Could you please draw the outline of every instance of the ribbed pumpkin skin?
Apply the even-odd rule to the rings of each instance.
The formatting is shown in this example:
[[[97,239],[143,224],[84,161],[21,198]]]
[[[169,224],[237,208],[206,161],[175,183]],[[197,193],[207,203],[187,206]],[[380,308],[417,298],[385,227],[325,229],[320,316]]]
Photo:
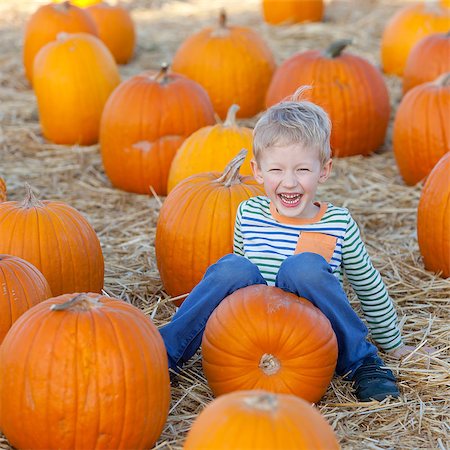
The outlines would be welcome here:
[[[251,150],[253,138],[251,129],[246,127],[240,127],[233,119],[224,123],[220,123],[213,126],[204,127],[194,133],[185,140],[183,144],[178,150],[174,158],[170,169],[168,181],[168,190],[169,192],[182,180],[192,175],[207,172],[222,172],[231,159],[235,156],[237,152],[243,148]],[[250,161],[253,156],[249,152],[242,166],[240,171],[242,175],[252,175]]]
[[[6,201],[7,197],[7,193],[6,184],[4,180],[0,177],[0,202],[5,201]]]
[[[271,394],[261,390],[249,390],[230,393],[213,400],[196,418],[187,436],[184,446],[184,450],[200,450],[259,449],[282,450],[292,449],[301,450],[338,450],[340,446],[332,429],[325,419],[316,408],[305,401],[295,396],[286,394]]]
[[[33,264],[44,276],[50,285],[53,295],[82,291],[100,292],[103,286],[104,270],[104,261],[99,241],[93,229],[84,217],[76,210],[63,202],[43,201],[36,204],[24,204],[14,201],[0,203],[0,253],[18,256]]]
[[[160,435],[167,418],[170,396],[167,356],[162,339],[150,319],[135,307],[125,302],[94,294],[86,294],[91,298],[97,298],[99,304],[92,307],[74,305],[67,311],[50,310],[52,304],[61,304],[73,298],[78,294],[69,294],[44,301],[27,312],[14,324],[0,348],[0,427],[12,446],[19,448],[53,449],[147,449],[152,447]]]
[[[225,118],[229,107],[233,104],[239,104],[238,117],[251,117],[264,109],[264,97],[268,87],[275,68],[274,58],[269,48],[256,32],[246,27],[228,26],[224,25],[217,28],[207,28],[193,35],[184,41],[175,54],[172,66],[174,71],[185,75],[201,84],[209,94],[215,110],[221,119]]]
[[[413,46],[421,39],[426,36],[436,32],[447,32],[450,28],[450,16],[448,8],[442,7],[436,2],[424,2],[403,7],[393,16],[387,24],[383,32],[381,40],[381,59],[383,71],[388,74],[403,75],[404,70],[408,56]]]
[[[133,56],[136,40],[134,23],[128,11],[124,8],[118,5],[112,6],[105,3],[100,3],[86,9],[86,10],[95,23],[97,28],[99,37],[105,44],[111,52],[118,64],[126,64]]]
[[[189,135],[200,128],[214,123],[214,110],[207,94],[201,86],[181,75],[173,73],[167,74],[163,80],[155,79],[157,73],[149,71],[135,76],[122,83],[112,94],[105,107],[101,122],[100,144],[104,168],[113,185],[126,191],[145,194],[150,194],[150,185],[160,195],[166,195],[169,170],[175,153]]]
[[[52,297],[50,287],[47,281],[44,277],[33,265],[22,259],[14,256],[0,254],[0,344],[13,323],[27,310],[40,302]]]
[[[319,50],[311,50],[294,55],[283,63],[277,70],[273,78],[266,97],[266,106],[270,107],[294,93],[299,86],[306,85],[311,85],[312,89],[305,94],[312,100],[324,108],[329,115],[332,122],[331,144],[333,156],[340,157],[351,156],[359,154],[366,155],[370,154],[383,144],[389,119],[390,111],[388,92],[382,76],[375,67],[361,57],[347,53],[343,53],[333,58],[324,57]]]
[[[215,172],[195,175],[180,182],[170,193],[165,200],[160,211],[156,234],[155,247],[158,269],[166,291],[173,297],[188,293],[201,279],[209,266],[214,263],[221,257],[232,252],[235,217],[238,206],[241,202],[251,197],[264,194],[261,187],[252,177],[241,177],[238,183],[228,186],[221,182],[216,181],[222,174]],[[181,301],[174,302],[179,305]]]
[[[43,47],[36,56],[34,66],[34,88],[38,104],[40,122],[44,136],[49,140],[57,144],[74,145],[91,145],[98,142],[101,115],[105,104],[110,94],[120,82],[120,77],[117,66],[111,54],[104,44],[98,38],[82,33],[65,36]]]
[[[415,44],[410,53],[407,60],[404,72],[403,81],[403,93],[420,84],[435,80],[439,75],[450,71],[450,33],[435,33],[422,39]]]
[[[324,4],[323,0],[262,0],[262,4],[264,20],[269,23],[275,25],[285,23],[318,22],[322,20],[324,12]]]
[[[406,184],[413,185],[427,176],[442,156],[450,150],[450,124],[449,120],[450,106],[450,84],[443,86],[432,82],[419,85],[410,90],[403,98],[397,110],[393,127],[393,147],[396,160],[400,173]]]
[[[72,33],[81,32],[89,33],[96,36],[97,32],[96,26],[89,15],[81,9],[68,2],[61,4],[49,4],[41,6],[29,19],[26,25],[24,38],[23,59],[26,77],[31,83],[33,78],[33,67],[34,59],[39,50],[46,44],[56,39],[57,35],[62,32]]]
[[[222,301],[208,320],[202,342],[203,369],[209,385],[216,397],[236,390],[261,389],[271,392],[293,394],[311,402],[318,402],[325,393],[334,374],[338,353],[336,337],[327,318],[308,301],[274,287],[262,285],[253,285],[236,291]],[[280,366],[272,374],[262,366],[274,362]]]
[[[420,199],[418,207],[417,230],[419,248],[424,260],[425,268],[434,272],[438,272],[442,271],[442,278],[450,277],[450,185],[449,181],[450,167],[450,152],[444,155],[431,172],[424,186]]]

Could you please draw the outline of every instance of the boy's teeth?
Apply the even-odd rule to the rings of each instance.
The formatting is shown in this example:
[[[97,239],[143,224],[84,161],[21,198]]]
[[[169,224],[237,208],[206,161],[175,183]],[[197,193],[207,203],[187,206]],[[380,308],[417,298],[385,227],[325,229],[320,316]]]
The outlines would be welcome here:
[[[299,194],[280,194],[280,196],[284,202],[289,203],[296,203],[299,199],[302,196]]]

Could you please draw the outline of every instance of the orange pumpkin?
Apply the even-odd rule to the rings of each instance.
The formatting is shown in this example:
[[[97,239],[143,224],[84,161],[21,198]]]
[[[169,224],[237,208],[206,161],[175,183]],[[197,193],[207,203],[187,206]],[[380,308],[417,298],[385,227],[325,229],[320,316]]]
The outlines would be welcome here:
[[[207,381],[215,396],[221,395],[238,390],[261,389],[272,392],[293,394],[311,402],[318,402],[325,393],[333,376],[337,360],[338,351],[336,338],[328,319],[308,301],[278,288],[264,285],[253,285],[236,291],[224,299],[209,318],[202,341],[203,368]]]
[[[222,174],[215,172],[198,174],[182,181],[168,195],[160,211],[156,234],[155,247],[158,269],[166,291],[173,297],[188,293],[201,280],[207,268],[221,257],[233,251],[233,240],[235,216],[239,204],[250,197],[264,194],[261,187],[252,177],[241,177],[238,172],[247,152],[243,150],[231,161]],[[181,300],[174,302],[179,305]]]
[[[44,277],[33,265],[22,259],[14,256],[0,254],[0,344],[13,323],[28,309],[42,301],[52,297],[50,287],[47,281]]]
[[[172,67],[175,72],[181,73],[201,84],[207,91],[218,115],[223,119],[226,115],[230,106],[235,103],[241,106],[237,117],[252,117],[264,108],[264,97],[270,82],[275,66],[274,58],[269,48],[256,32],[246,27],[228,26],[226,22],[226,15],[222,11],[219,24],[216,28],[208,27],[193,35],[183,42],[175,54]]]
[[[120,82],[120,77],[117,66],[111,54],[104,44],[96,37],[83,33],[69,35],[65,34],[59,35],[57,40],[48,44],[42,48],[36,56],[34,64],[34,88],[37,99],[39,114],[43,135],[49,140],[57,144],[75,145],[90,145],[98,142],[101,114],[107,99],[112,91]]]
[[[199,84],[181,75],[167,72],[168,67],[164,65],[160,72],[156,73],[151,71],[136,75],[120,85],[111,96],[106,105],[102,116],[100,136],[101,152],[105,171],[114,186],[129,192],[149,194],[151,186],[158,195],[166,195],[169,170],[175,153],[189,135],[200,128],[214,123],[214,113],[212,105],[206,92]]]
[[[153,447],[162,430],[168,415],[170,392],[167,357],[163,341],[151,320],[135,307],[125,302],[96,294],[69,294],[46,300],[26,312],[11,328],[0,349],[0,427],[12,446],[19,448],[54,449],[146,449]]]
[[[5,201],[6,201],[7,197],[7,193],[6,184],[4,180],[0,176],[0,202]]]
[[[62,32],[74,33],[79,32],[89,33],[93,35],[97,35],[97,30],[95,24],[87,13],[81,9],[67,1],[60,4],[49,4],[41,6],[30,18],[26,24],[24,40],[23,57],[25,72],[27,78],[31,83],[33,79],[33,67],[34,59],[39,50],[46,44],[56,39],[57,35]]]
[[[441,272],[441,276],[444,278],[450,277],[450,185],[449,181],[450,167],[450,152],[447,152],[440,160],[433,169],[427,179],[422,192],[418,206],[417,229],[418,241],[420,252],[423,256],[425,268],[434,272]]]
[[[415,44],[410,53],[407,60],[404,72],[403,81],[403,91],[404,95],[410,89],[419,84],[435,80],[441,73],[450,72],[450,31],[446,34],[442,33],[435,33],[423,38]]]
[[[449,120],[450,104],[450,72],[441,76],[435,81],[419,85],[410,90],[403,98],[397,110],[393,127],[393,147],[396,160],[400,173],[406,184],[413,185],[425,178],[443,155],[450,150],[450,124]]]
[[[266,102],[267,108],[292,95],[301,85],[312,85],[312,90],[308,92],[311,100],[324,108],[329,115],[332,122],[331,145],[334,156],[341,157],[359,154],[368,155],[383,144],[390,115],[390,106],[387,88],[380,72],[366,60],[358,56],[342,52],[350,42],[349,39],[333,42],[326,51],[311,50],[299,53],[286,60],[277,70],[267,93]]]
[[[293,395],[269,393],[261,390],[249,390],[230,393],[213,400],[197,417],[188,433],[184,446],[184,450],[217,450],[240,449],[254,450],[259,449],[282,450],[290,449],[303,450],[338,450],[340,446],[332,429],[325,419],[316,408],[305,401]]]
[[[262,0],[262,4],[264,20],[269,23],[274,25],[286,23],[317,22],[322,20],[324,12],[324,4],[323,0]]]
[[[14,201],[0,203],[0,252],[22,258],[34,265],[44,276],[49,284],[53,295],[57,295],[79,291],[87,291],[100,292],[103,286],[104,264],[102,252],[99,241],[93,229],[83,216],[73,208],[62,202],[46,201],[38,201],[28,185],[26,199],[21,203]]]
[[[86,10],[94,21],[97,27],[99,37],[105,44],[111,52],[118,64],[126,64],[133,56],[136,40],[134,23],[128,11],[120,5],[111,6],[106,3],[100,3],[89,7]]]
[[[441,5],[438,0],[426,0],[425,2],[409,5],[401,8],[390,20],[385,27],[382,35],[381,44],[381,59],[383,71],[388,74],[403,75],[404,69],[410,52],[413,46],[422,38],[436,32],[447,32],[450,28],[450,17],[449,10]]]
[[[197,131],[187,138],[177,152],[171,166],[168,181],[168,190],[169,192],[182,180],[192,175],[204,172],[217,171],[223,171],[226,166],[240,148],[252,148],[252,129],[245,127],[239,127],[235,119],[235,115],[239,108],[237,105],[232,105],[229,110],[225,122],[210,126],[204,127]],[[253,175],[250,164],[251,154],[249,154],[243,164],[240,171],[243,175]]]

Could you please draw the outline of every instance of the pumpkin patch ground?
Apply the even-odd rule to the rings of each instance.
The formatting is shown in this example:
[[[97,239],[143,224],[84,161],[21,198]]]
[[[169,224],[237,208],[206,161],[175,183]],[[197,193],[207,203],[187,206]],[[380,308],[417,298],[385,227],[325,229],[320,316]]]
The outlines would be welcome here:
[[[450,282],[425,269],[417,240],[417,211],[422,185],[407,186],[400,175],[392,149],[392,123],[402,95],[402,79],[393,75],[382,75],[389,91],[391,114],[385,144],[369,157],[335,158],[332,176],[319,192],[319,198],[349,208],[360,227],[372,261],[379,270],[396,305],[406,345],[432,346],[438,350],[431,356],[407,357],[400,361],[383,354],[386,363],[399,378],[401,398],[382,402],[357,403],[349,383],[335,377],[317,407],[334,430],[343,449],[411,449],[450,448],[448,424],[450,419],[450,307]],[[35,95],[26,78],[22,63],[23,37],[26,22],[34,11],[46,2],[39,0],[16,1],[0,0],[0,177],[5,180],[9,201],[21,201],[25,193],[25,183],[29,183],[41,199],[63,202],[77,209],[95,229],[101,245],[105,264],[104,293],[135,305],[151,318],[158,328],[168,322],[175,310],[171,297],[165,292],[157,268],[155,250],[156,225],[164,197],[128,193],[113,187],[103,168],[99,145],[83,146],[67,146],[50,143],[43,137]],[[250,27],[264,39],[274,56],[277,66],[298,52],[325,48],[336,39],[353,39],[349,51],[380,67],[380,43],[383,30],[390,18],[408,2],[400,0],[325,0],[324,22],[274,26],[263,22],[261,0],[124,0],[120,3],[129,11],[136,27],[137,43],[134,56],[128,64],[119,66],[121,79],[126,80],[146,70],[158,70],[163,62],[171,62],[177,49],[187,37],[216,22],[221,7],[225,7],[229,24]],[[199,352],[186,366],[173,389],[168,420],[156,445],[157,449],[181,449],[187,434],[196,417],[214,397],[202,372],[201,356]],[[244,119],[237,119],[239,126],[253,127],[259,115]],[[6,438],[0,434],[0,449],[12,449]],[[348,290],[350,301],[358,308],[356,296]]]

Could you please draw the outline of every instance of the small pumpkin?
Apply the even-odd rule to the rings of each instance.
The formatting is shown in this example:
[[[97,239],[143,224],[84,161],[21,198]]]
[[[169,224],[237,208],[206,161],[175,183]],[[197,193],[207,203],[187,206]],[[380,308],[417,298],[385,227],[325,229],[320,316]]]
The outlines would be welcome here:
[[[13,323],[26,311],[33,306],[53,296],[52,295],[49,284],[42,274],[31,264],[20,258],[8,255],[0,254],[0,344]]]
[[[92,227],[79,212],[65,203],[45,200],[41,201],[37,199],[29,186],[27,186],[27,193],[23,202],[12,201],[0,203],[0,253],[17,256],[24,259],[32,264],[44,275],[50,286],[53,295],[81,291],[87,291],[100,292],[103,286],[104,264],[102,252],[99,241]]]
[[[336,450],[340,449],[337,439],[331,427],[317,409],[307,402],[293,395],[268,393],[262,390],[245,390],[227,394],[215,399],[204,408],[194,421],[184,444],[184,450],[217,450],[240,449],[255,450],[260,449],[283,450],[289,449],[304,450]]]
[[[440,76],[436,81],[419,85],[408,91],[399,104],[394,121],[392,142],[395,157],[400,173],[406,184],[413,185],[425,178],[443,155],[450,150],[450,124],[448,115],[450,110],[450,72]]]
[[[148,449],[153,447],[165,424],[169,410],[170,390],[167,356],[162,338],[149,318],[129,303],[92,293],[82,294],[72,293],[49,299],[40,303],[21,316],[13,325],[0,348],[0,424],[2,431],[12,445],[17,448],[64,449]]]
[[[308,301],[275,287],[264,285],[253,285],[238,290],[223,300],[210,317],[207,323],[202,341],[203,368],[207,381],[215,396],[219,396],[236,390],[261,389],[272,392],[293,394],[311,402],[318,402],[325,393],[333,376],[337,360],[338,351],[336,338],[330,323],[323,313]]]
[[[95,23],[97,28],[99,37],[105,44],[111,52],[118,64],[126,64],[133,56],[136,40],[136,36],[134,23],[128,11],[120,5],[112,6],[106,3],[102,2],[89,7],[86,10]]]
[[[275,66],[274,58],[269,48],[258,33],[246,27],[228,26],[226,19],[226,14],[222,10],[218,26],[206,28],[186,39],[178,49],[174,57],[172,66],[174,71],[183,74],[201,84],[207,91],[218,115],[224,119],[230,106],[237,103],[240,107],[238,117],[251,117],[264,109],[264,97],[270,82]]]
[[[297,53],[280,65],[272,80],[266,96],[266,106],[269,107],[291,95],[302,85],[311,85],[312,89],[307,93],[312,101],[322,106],[329,115],[333,125],[331,135],[331,145],[333,156],[340,157],[351,156],[359,154],[366,155],[370,154],[383,144],[389,120],[390,110],[388,91],[382,75],[373,65],[363,58],[343,51],[352,41],[344,39],[334,42],[325,51],[313,50]]]
[[[318,22],[323,19],[324,9],[325,9],[323,0],[262,0],[263,17],[266,22],[274,25],[307,22]]]
[[[129,192],[149,194],[151,186],[158,195],[166,195],[168,177],[171,164],[177,150],[189,135],[200,128],[214,123],[214,110],[207,93],[199,84],[182,75],[168,72],[168,66],[164,64],[159,72],[148,71],[134,76],[121,84],[113,93],[106,104],[101,120],[100,141],[102,158],[105,171],[114,186]]]
[[[96,37],[83,33],[76,34],[60,34],[57,40],[46,45],[40,50],[36,56],[34,64],[34,88],[38,104],[39,118],[43,134],[47,139],[56,144],[75,145],[91,145],[98,142],[101,115],[105,104],[112,91],[120,82],[120,77],[116,63],[106,46]]]
[[[3,178],[0,177],[0,202],[5,201],[6,201],[7,197],[7,191],[6,184]]]
[[[440,75],[446,72],[450,72],[450,32],[446,33],[434,33],[421,39],[413,46],[406,63],[403,79],[403,91],[404,95],[409,90],[419,84],[435,80]]]
[[[444,278],[450,277],[450,185],[449,181],[450,167],[450,152],[447,152],[439,161],[433,169],[427,179],[423,188],[420,198],[417,215],[417,229],[418,241],[420,252],[423,257],[424,263],[426,269],[434,272],[441,272],[441,276]]]
[[[239,169],[246,156],[247,150],[242,150],[229,164],[222,174],[213,172],[194,175],[180,182],[168,195],[160,211],[156,232],[155,246],[157,266],[166,292],[175,297],[188,293],[201,279],[209,266],[225,255],[233,251],[233,237],[236,212],[240,203],[250,197],[264,194],[261,187],[251,176],[243,177],[239,175]],[[182,300],[177,300],[175,304],[180,305]]]
[[[237,124],[235,116],[239,108],[237,105],[232,105],[229,110],[225,122],[199,129],[186,139],[183,144],[178,150],[171,165],[168,181],[168,190],[169,192],[182,180],[192,175],[204,172],[219,171],[223,171],[226,166],[240,148],[252,148],[252,129],[245,127],[241,127]],[[241,166],[240,172],[244,175],[252,175],[252,172],[250,163],[251,155],[247,155],[246,159]]]
[[[450,28],[450,16],[448,8],[441,5],[439,0],[425,0],[424,2],[412,4],[401,8],[392,17],[384,28],[381,40],[381,60],[383,71],[387,74],[391,74],[402,76],[410,52],[412,48],[418,41],[424,37],[437,32],[447,32]]]
[[[49,4],[39,7],[33,15],[29,19],[26,25],[24,38],[23,55],[23,61],[27,78],[31,83],[33,79],[33,67],[34,59],[40,49],[46,44],[55,40],[58,34],[62,32],[72,33],[83,32],[97,36],[97,29],[95,24],[89,15],[83,10],[68,1],[58,4]]]

